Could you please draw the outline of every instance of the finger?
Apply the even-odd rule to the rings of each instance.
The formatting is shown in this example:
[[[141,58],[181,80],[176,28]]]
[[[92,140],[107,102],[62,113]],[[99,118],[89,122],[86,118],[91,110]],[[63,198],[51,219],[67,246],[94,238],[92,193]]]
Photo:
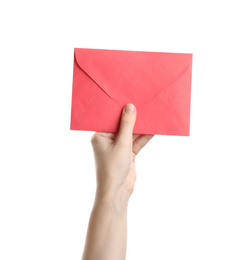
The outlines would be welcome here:
[[[154,135],[143,135],[139,136],[134,142],[133,145],[133,152],[137,155],[144,146],[152,139]]]
[[[133,134],[132,142],[134,142],[140,135],[141,134]]]
[[[112,139],[113,141],[115,134],[114,133],[108,132],[96,132],[96,135],[107,138],[108,139]]]
[[[94,132],[94,133],[91,137],[91,142],[94,143],[98,141],[100,139],[104,138],[112,140],[116,139],[115,138],[115,137],[114,133],[106,132]]]
[[[121,117],[120,127],[118,135],[116,139],[116,142],[121,143],[125,143],[132,142],[132,138],[133,130],[135,124],[136,118],[136,109],[134,105],[132,104],[127,104],[124,108],[122,112]]]

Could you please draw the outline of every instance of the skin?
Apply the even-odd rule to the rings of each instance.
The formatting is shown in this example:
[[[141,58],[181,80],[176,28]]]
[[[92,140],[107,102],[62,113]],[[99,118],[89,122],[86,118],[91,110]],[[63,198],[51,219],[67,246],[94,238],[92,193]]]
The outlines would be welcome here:
[[[140,151],[149,141],[154,135],[145,135],[133,134],[133,130],[137,114],[136,108],[131,104],[127,104],[123,110],[121,115],[120,128],[118,134],[101,132],[97,132],[92,136],[91,141],[94,153],[97,181],[97,188],[94,203],[89,222],[82,260],[124,260],[126,257],[127,233],[127,214],[128,202],[133,192],[136,179],[135,162],[136,156]],[[131,106],[133,109],[129,110]]]

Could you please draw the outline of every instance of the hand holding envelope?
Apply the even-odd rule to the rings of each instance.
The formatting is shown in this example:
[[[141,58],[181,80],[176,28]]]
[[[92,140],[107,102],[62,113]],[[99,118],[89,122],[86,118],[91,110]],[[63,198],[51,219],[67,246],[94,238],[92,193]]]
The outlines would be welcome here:
[[[71,130],[81,130],[103,132],[117,132],[119,127],[120,118],[123,107],[128,103],[134,104],[137,112],[137,117],[133,132],[137,134],[153,134],[170,135],[189,136],[190,122],[190,107],[191,85],[192,59],[192,54],[133,51],[90,49],[75,48],[74,55],[73,87],[72,98],[71,125]]]

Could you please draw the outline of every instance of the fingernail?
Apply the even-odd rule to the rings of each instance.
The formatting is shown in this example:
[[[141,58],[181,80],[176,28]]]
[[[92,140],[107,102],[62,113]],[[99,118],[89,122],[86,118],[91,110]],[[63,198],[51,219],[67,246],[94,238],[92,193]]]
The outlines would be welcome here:
[[[127,104],[125,107],[125,112],[130,113],[134,113],[135,108],[133,104]]]

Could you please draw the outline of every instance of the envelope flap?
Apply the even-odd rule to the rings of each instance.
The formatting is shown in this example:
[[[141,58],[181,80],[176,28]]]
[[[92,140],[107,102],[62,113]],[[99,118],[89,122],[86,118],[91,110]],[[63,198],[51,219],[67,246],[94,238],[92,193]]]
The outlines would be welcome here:
[[[91,49],[75,48],[75,55],[76,61],[80,68],[105,92],[120,105],[124,105],[128,102],[134,103],[137,107],[156,95],[165,88],[169,86],[183,73],[184,73],[191,63],[192,58],[192,54],[176,53],[146,52],[140,51],[127,51],[113,50]]]

